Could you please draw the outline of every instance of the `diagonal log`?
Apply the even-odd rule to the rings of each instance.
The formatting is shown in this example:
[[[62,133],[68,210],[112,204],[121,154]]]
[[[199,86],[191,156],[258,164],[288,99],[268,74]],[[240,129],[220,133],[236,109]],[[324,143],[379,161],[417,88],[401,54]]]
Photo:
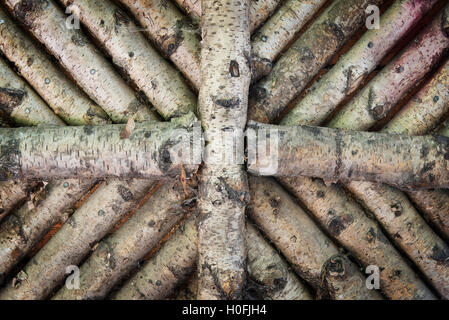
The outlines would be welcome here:
[[[137,121],[142,121],[149,118],[154,119],[158,118],[148,107],[138,101],[134,93],[103,56],[99,54],[91,43],[79,29],[66,27],[67,18],[52,0],[47,1],[35,0],[2,0],[2,4],[11,12],[14,17],[26,27],[38,41],[45,45],[47,49],[71,75],[76,82],[98,105],[102,107],[114,122],[125,122],[131,116]]]
[[[301,118],[310,125],[318,125],[347,97],[358,88],[368,76],[378,65],[383,57],[388,53],[399,40],[411,30],[432,7],[438,1],[422,1],[408,0],[406,1],[395,1],[391,6],[380,18],[379,24],[382,28],[369,30],[351,48],[348,52],[341,56],[338,62],[309,89],[311,93],[303,97],[282,119],[281,125],[295,125],[294,119]]]
[[[167,57],[170,58],[177,67],[192,84],[194,88],[198,90],[200,86],[200,43],[194,27],[190,25],[189,19],[182,14],[171,1],[159,0],[119,0],[120,3],[129,10],[134,17],[140,24],[150,39],[154,42],[156,47]]]
[[[113,62],[123,70],[126,74],[146,96],[159,113],[165,119],[196,111],[196,98],[184,81],[181,75],[156,52],[140,32],[132,20],[110,0],[98,2],[86,0],[60,0],[60,2],[75,14],[112,58]],[[101,25],[97,22],[101,20]]]
[[[64,287],[52,298],[58,300],[81,300],[104,299],[109,292],[119,281],[136,267],[138,263],[170,230],[189,214],[195,202],[193,197],[194,193],[185,194],[178,181],[171,181],[161,187],[153,194],[153,198],[136,211],[130,219],[114,233],[100,241],[96,249],[80,268],[80,279],[79,288],[70,288]]]
[[[255,121],[270,122],[277,118],[287,105],[304,89],[307,84],[344,44],[348,40],[358,31],[365,21],[365,10],[368,5],[381,5],[383,0],[338,0],[333,2],[293,44],[275,64],[272,71],[268,76],[257,83],[252,89],[249,111]]]
[[[256,224],[273,242],[286,258],[298,275],[316,290],[320,287],[321,279],[321,271],[327,260],[338,254],[338,249],[333,243],[319,228],[314,222],[273,179],[249,176],[251,196],[251,201],[248,211],[248,215]],[[345,279],[350,283],[355,283],[347,294],[359,299],[365,299],[369,297],[373,299],[381,299],[380,295],[374,290],[368,290],[364,282],[359,281],[362,275],[353,272]]]
[[[182,225],[152,259],[140,270],[134,275],[114,294],[113,299],[122,300],[164,299],[173,294],[175,289],[185,282],[191,275],[196,265],[197,255],[197,245],[198,235],[195,223],[195,216],[192,216]],[[247,296],[273,300],[283,299],[292,300],[306,300],[311,299],[310,293],[298,279],[279,255],[263,238],[252,224],[247,223],[246,241],[248,245],[248,276],[253,285],[245,290]],[[197,289],[197,278],[194,276],[195,285]]]

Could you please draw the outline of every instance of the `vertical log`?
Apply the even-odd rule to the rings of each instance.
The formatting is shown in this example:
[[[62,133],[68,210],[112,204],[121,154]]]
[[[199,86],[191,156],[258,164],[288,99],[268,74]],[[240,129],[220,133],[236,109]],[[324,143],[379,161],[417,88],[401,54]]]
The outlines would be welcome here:
[[[248,91],[250,80],[250,37],[248,16],[249,12],[249,0],[241,1],[234,0],[223,2],[204,0],[202,4],[202,28],[201,73],[202,85],[199,96],[199,110],[207,145],[204,156],[204,166],[199,175],[199,207],[201,216],[199,224],[199,261],[198,266],[199,278],[198,299],[240,299],[245,284],[246,256],[246,248],[244,238],[244,217],[245,207],[248,200],[248,193],[245,169],[239,160],[239,154],[235,155],[235,143],[225,144],[221,139],[223,135],[234,135],[238,144],[242,139],[243,131],[246,124]]]

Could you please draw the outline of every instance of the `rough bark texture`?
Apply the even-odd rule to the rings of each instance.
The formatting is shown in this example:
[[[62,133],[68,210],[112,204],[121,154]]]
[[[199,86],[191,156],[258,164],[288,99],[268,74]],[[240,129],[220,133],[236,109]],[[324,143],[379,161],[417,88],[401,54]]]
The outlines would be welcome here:
[[[26,274],[26,281],[19,281],[14,288],[10,285],[6,286],[0,293],[0,299],[45,299],[63,280],[66,275],[66,266],[77,265],[81,260],[92,248],[100,240],[123,218],[125,214],[135,207],[140,199],[148,192],[151,187],[150,181],[144,180],[132,180],[124,181],[112,180],[99,187],[96,191],[70,218],[62,227],[22,270],[21,274]],[[121,194],[121,199],[114,197],[115,194]],[[98,204],[105,204],[99,208]]]
[[[41,48],[22,31],[21,31],[16,22],[12,21],[0,8],[0,17],[4,22],[0,27],[0,49],[7,59],[13,63],[20,73],[27,81],[48,104],[53,111],[63,119],[66,123],[71,125],[96,124],[103,124],[108,122],[108,117],[106,113],[83,93],[77,86],[72,83],[46,54],[42,52]],[[31,101],[36,107],[26,106],[31,110],[26,115],[27,119],[32,119],[33,112],[37,110],[43,114],[48,108],[39,107],[37,101]],[[20,124],[24,124],[18,116],[21,114],[17,114],[16,117]],[[33,98],[31,94],[24,99],[29,99]],[[36,125],[38,123],[29,123]]]
[[[323,228],[332,237],[348,250],[363,266],[375,265],[381,269],[380,276],[380,290],[389,298],[395,300],[436,299],[431,291],[411,268],[385,236],[377,222],[366,214],[362,207],[337,186],[326,186],[321,180],[302,177],[296,178],[280,178],[281,183],[294,195],[300,199]]]
[[[247,259],[248,269],[248,283],[246,289],[246,299],[283,300],[311,300],[313,297],[309,291],[297,277],[277,251],[266,241],[254,225],[247,222],[246,240],[248,248],[248,255]]]
[[[380,5],[383,0],[338,0],[331,4],[325,11],[308,29],[285,53],[278,61],[269,75],[252,88],[250,104],[250,113],[253,119],[262,122],[272,122],[281,112],[304,88],[313,77],[363,24],[365,20],[365,10],[368,5]]]
[[[200,85],[200,42],[197,36],[197,30],[191,26],[189,21],[178,9],[171,1],[159,0],[119,0],[119,2],[126,6],[133,15],[139,22],[143,29],[156,45],[166,56],[170,58],[178,68],[198,91]]]
[[[415,97],[413,97],[409,103],[397,113],[395,117],[384,127],[383,131],[388,132],[415,135],[423,134],[430,131],[445,115],[449,110],[449,61],[447,61],[433,77]],[[419,191],[409,191],[408,194],[414,203],[421,211],[425,218],[449,241],[449,193],[445,190],[421,190]],[[438,133],[449,138],[449,132],[445,132],[443,127]]]
[[[161,247],[159,251],[145,266],[129,279],[126,283],[113,297],[113,299],[122,300],[159,300],[164,299],[173,294],[176,288],[183,283],[189,278],[196,267],[197,255],[197,242],[198,236],[195,223],[196,215],[192,215],[184,224],[180,226],[166,243]]]
[[[259,27],[275,10],[282,0],[252,0],[250,3],[250,11],[249,15],[250,25],[250,31],[251,33]],[[201,16],[201,0],[175,0],[180,7],[184,8],[188,15],[195,21],[199,21]]]
[[[254,65],[253,74],[253,81],[269,74],[275,60],[281,52],[314,14],[328,0],[288,0],[277,11],[257,32],[253,37],[252,46],[253,61]]]
[[[18,125],[23,126],[33,126],[41,124],[56,125],[64,125],[64,123],[47,105],[26,82],[21,79],[7,64],[3,59],[0,59],[0,109],[11,119]]]
[[[330,122],[329,126],[336,128],[344,128],[350,130],[367,130],[377,121],[385,117],[391,109],[407,91],[419,82],[425,75],[440,59],[446,52],[449,47],[449,38],[442,29],[442,15],[440,12],[434,19],[418,36],[414,41],[410,44],[373,79],[360,91],[354,99],[337,113]]]
[[[449,188],[449,139],[440,135],[413,136],[394,134],[346,131],[335,129],[305,126],[280,126],[259,124],[255,122],[250,122],[249,126],[258,132],[258,142],[265,146],[274,134],[279,140],[277,148],[270,150],[267,156],[262,154],[248,164],[249,172],[262,175],[319,177],[325,180],[335,182],[362,181],[383,182],[403,189],[424,188]],[[273,159],[275,164],[272,168],[266,169],[267,158]],[[264,132],[271,133],[268,138]]]
[[[197,240],[198,236],[193,215],[184,225],[180,227],[160,250],[157,255],[153,258],[137,273],[114,295],[114,299],[126,300],[163,299],[173,294],[175,289],[190,277],[193,269],[196,265],[197,255]],[[292,300],[305,300],[312,299],[311,295],[274,248],[262,237],[255,227],[247,223],[246,240],[248,244],[248,275],[250,280],[249,284],[245,289],[245,299]],[[196,282],[188,285],[189,298],[194,300],[197,289],[197,276],[188,282]],[[181,299],[177,295],[176,299]]]
[[[103,108],[114,122],[125,122],[130,116],[139,122],[150,117],[154,119],[157,117],[146,106],[139,102],[134,93],[103,56],[97,52],[95,48],[79,29],[67,29],[66,24],[67,18],[52,0],[2,0],[2,2],[10,11],[40,42],[44,44],[50,53],[56,57],[62,66],[66,69],[81,88],[99,105]]]
[[[338,254],[325,262],[322,269],[320,286],[317,292],[317,298],[320,299],[356,300],[354,299],[369,300],[378,300],[382,297],[374,290],[361,290],[360,288],[365,287],[365,279],[358,271],[358,270],[344,255]]]
[[[115,64],[121,68],[146,96],[152,104],[165,119],[191,112],[195,112],[196,106],[196,98],[178,72],[163,59],[151,46],[142,34],[138,32],[138,28],[133,21],[111,1],[69,0],[59,0],[81,19],[80,20],[112,58]]]
[[[248,210],[248,215],[255,223],[283,254],[293,267],[298,274],[314,288],[318,288],[321,267],[328,258],[338,253],[338,249],[307,215],[289,196],[284,190],[271,179],[249,176],[249,180],[251,195],[251,200]]]
[[[42,124],[55,125],[62,125],[65,123],[54,114],[36,93],[8,66],[4,60],[0,58],[0,111],[17,124],[27,126]],[[26,199],[29,193],[39,184],[35,182],[30,183],[16,180],[0,182],[0,221],[9,213],[11,209],[20,202]]]
[[[73,211],[73,207],[80,198],[91,188],[95,181],[85,179],[80,181],[76,180],[70,180],[53,182],[46,187],[42,192],[42,199],[36,203],[34,208],[30,208],[27,204],[22,205],[19,209],[10,214],[0,226],[0,275],[6,275],[42,238],[56,223],[64,223]]]
[[[204,155],[204,165],[199,176],[199,207],[201,218],[198,225],[199,235],[198,249],[199,253],[198,266],[199,278],[198,299],[240,299],[245,284],[246,256],[246,249],[244,237],[244,214],[249,195],[244,167],[234,160],[224,161],[228,155],[234,156],[235,144],[224,144],[221,138],[223,134],[234,134],[237,141],[241,141],[247,117],[247,99],[251,75],[250,68],[250,37],[248,16],[249,12],[249,0],[242,1],[234,0],[222,2],[202,0],[202,32],[201,73],[202,85],[199,96],[199,110],[207,145]]]
[[[318,125],[349,95],[354,92],[398,41],[412,29],[437,1],[426,1],[406,0],[404,1],[394,1],[392,5],[381,17],[379,23],[382,28],[368,30],[362,37],[347,53],[340,57],[339,61],[324,75],[310,89],[311,94],[306,95],[282,120],[282,125],[295,125],[294,119],[299,118],[311,125]]]
[[[125,126],[120,124],[116,125],[72,127],[51,127],[0,129],[0,146],[2,151],[0,157],[0,180],[14,179],[18,178],[27,179],[39,178],[43,179],[62,178],[87,178],[110,177],[143,178],[174,176],[179,173],[179,165],[184,161],[186,170],[190,173],[197,167],[186,153],[193,150],[193,114],[184,116],[185,124],[180,121],[174,121],[170,123],[156,123],[150,122],[138,124],[129,138],[121,140],[120,133]]]
[[[69,289],[65,286],[52,298],[58,300],[81,300],[104,299],[113,286],[137,266],[138,262],[177,224],[188,214],[195,203],[194,198],[190,197],[195,193],[189,192],[190,196],[185,194],[183,189],[177,180],[167,183],[156,191],[150,200],[145,203],[140,209],[136,211],[130,219],[114,233],[101,241],[97,248],[80,268],[80,289]]]

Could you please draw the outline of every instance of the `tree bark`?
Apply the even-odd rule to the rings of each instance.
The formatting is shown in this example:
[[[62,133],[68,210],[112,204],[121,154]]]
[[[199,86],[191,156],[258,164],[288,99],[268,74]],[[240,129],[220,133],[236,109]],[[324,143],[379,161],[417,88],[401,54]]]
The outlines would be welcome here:
[[[37,0],[2,0],[2,4],[9,9],[13,16],[25,26],[48,50],[70,74],[76,82],[98,105],[102,107],[114,122],[125,122],[130,116],[138,122],[148,118],[156,119],[157,117],[148,107],[139,102],[134,93],[103,56],[98,53],[94,47],[79,29],[67,29],[66,24],[67,18],[52,0],[45,1]]]
[[[108,177],[149,178],[174,176],[179,173],[179,167],[182,162],[186,162],[186,169],[190,174],[197,166],[186,156],[185,151],[193,151],[193,115],[189,114],[184,117],[182,121],[173,121],[169,123],[158,123],[150,122],[138,124],[129,138],[121,139],[120,134],[125,125],[88,126],[80,127],[51,127],[0,129],[0,145],[2,152],[0,158],[0,180],[15,179],[25,179],[90,178]]]
[[[328,125],[335,128],[344,128],[348,130],[368,130],[377,121],[386,117],[391,109],[407,91],[417,84],[445,54],[446,50],[449,48],[449,38],[443,31],[442,26],[442,14],[440,13],[410,44],[373,79],[353,98],[351,102],[341,109],[333,118]]]
[[[307,30],[283,55],[274,66],[272,72],[252,88],[249,111],[253,119],[262,122],[270,122],[277,118],[284,108],[304,89],[307,84],[344,44],[365,22],[365,10],[368,5],[381,5],[383,0],[337,0],[331,4]]]
[[[222,161],[229,155],[234,156],[234,145],[223,144],[221,137],[223,132],[233,133],[238,141],[241,141],[246,123],[247,111],[247,99],[251,75],[250,70],[250,39],[248,15],[249,11],[249,1],[216,2],[209,0],[203,0],[201,68],[202,84],[199,96],[199,109],[207,147],[203,154],[204,165],[199,175],[199,208],[201,216],[199,224],[199,260],[198,264],[199,278],[198,299],[240,299],[245,284],[246,256],[246,248],[244,238],[244,214],[248,196],[246,176],[243,165],[233,161]]]
[[[363,82],[398,41],[411,30],[432,7],[438,1],[423,1],[407,0],[405,1],[395,1],[391,6],[381,17],[379,23],[382,28],[368,30],[347,53],[340,57],[339,61],[324,75],[310,89],[311,94],[307,95],[296,104],[282,120],[281,125],[295,125],[294,119],[299,118],[311,125],[319,125],[343,100],[360,87]]]
[[[250,32],[252,33],[261,26],[266,19],[271,15],[282,1],[280,0],[252,0],[250,3],[250,11],[249,15],[250,25]],[[201,15],[201,0],[175,0],[178,5],[184,9],[194,22],[199,22]]]
[[[446,115],[449,110],[449,61],[447,61],[437,72],[433,77],[414,98],[396,114],[394,118],[384,127],[383,131],[388,132],[415,135],[421,135],[432,130],[439,121]],[[449,240],[449,193],[445,190],[421,190],[417,191],[409,191],[408,195],[419,209],[429,223],[440,232],[442,236]],[[449,137],[449,132],[445,131],[449,126],[443,126],[437,133],[443,136]]]
[[[332,257],[326,261],[322,268],[320,285],[317,292],[317,299],[348,300],[380,300],[381,296],[374,290],[362,290],[359,288],[364,288],[366,280],[358,271],[357,268],[343,255],[339,254]]]
[[[190,277],[197,260],[197,245],[198,235],[195,223],[195,216],[191,216],[174,234],[152,259],[123,286],[112,298],[119,300],[146,300],[164,299],[175,293],[174,289],[178,287]],[[307,300],[312,298],[311,294],[289,268],[274,248],[272,248],[260,234],[255,227],[247,223],[246,240],[248,244],[248,275],[251,280],[251,286],[245,289],[245,297],[274,300]],[[193,276],[195,283],[190,293],[191,298],[194,299],[198,283],[198,278]]]
[[[362,181],[382,182],[403,189],[424,188],[449,188],[449,139],[440,135],[428,136],[409,136],[396,134],[344,131],[337,129],[303,126],[280,126],[259,124],[255,122],[250,122],[249,127],[259,133],[257,143],[267,145],[274,135],[278,137],[278,146],[269,151],[268,155],[261,154],[247,164],[249,172],[260,175],[320,177],[327,181],[337,182]],[[265,165],[271,162],[275,163],[271,168]]]
[[[130,219],[114,233],[101,241],[97,248],[80,268],[80,287],[76,289],[69,289],[65,286],[52,298],[58,300],[81,300],[104,299],[111,289],[125,276],[136,267],[139,261],[177,224],[190,213],[192,207],[195,203],[192,198],[193,192],[189,192],[190,195],[186,195],[178,181],[172,181],[159,188],[152,196],[151,200],[146,202],[140,209],[136,211]]]
[[[171,1],[159,0],[152,1],[144,0],[119,0],[132,14],[144,29],[144,30],[149,37],[166,57],[170,58],[177,67],[192,84],[196,90],[199,90],[200,84],[200,42],[197,36],[197,31],[191,26],[189,21],[176,7]]]
[[[273,63],[282,51],[302,28],[320,8],[328,0],[310,0],[306,1],[298,0],[287,0],[276,12],[257,32],[253,37],[252,46],[252,51],[254,67],[253,74],[253,81],[256,81],[270,73]]]
[[[3,59],[0,59],[0,109],[19,126],[33,126],[45,124],[50,125],[64,125],[64,123],[48,106],[31,87],[16,74],[7,64]],[[0,15],[0,19],[2,19],[1,13]]]
[[[327,260],[338,253],[338,249],[333,243],[318,227],[308,216],[275,181],[271,179],[249,176],[251,196],[251,201],[248,211],[248,215],[263,232],[267,237],[271,239],[276,246],[283,254],[299,276],[306,281],[315,289],[319,288],[321,280],[321,269]],[[356,291],[362,294],[356,299],[363,299],[368,295],[378,296],[378,294],[367,289],[364,283],[353,281],[348,277],[347,281],[360,284]],[[351,273],[351,277],[360,278],[361,274]]]
[[[110,1],[93,2],[88,0],[59,0],[75,14],[112,58],[114,63],[125,72],[128,76],[146,96],[152,104],[165,119],[196,111],[196,98],[187,85],[180,74],[161,57],[151,46],[142,34],[138,33],[138,28],[126,14]],[[97,22],[101,20],[101,25]]]
[[[52,112],[41,98],[8,66],[4,60],[0,58],[0,111],[9,119],[13,119],[16,124],[27,126],[42,124],[57,125],[62,125],[65,123]],[[26,199],[28,195],[38,184],[37,182],[28,182],[13,180],[0,183],[0,221],[17,205],[21,202]],[[2,15],[0,11],[0,19],[2,19]]]

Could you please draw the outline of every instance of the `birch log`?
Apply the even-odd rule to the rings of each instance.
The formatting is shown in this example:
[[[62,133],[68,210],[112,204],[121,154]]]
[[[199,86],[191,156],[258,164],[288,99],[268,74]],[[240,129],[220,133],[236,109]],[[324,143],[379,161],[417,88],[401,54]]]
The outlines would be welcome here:
[[[198,299],[240,299],[245,284],[246,260],[246,248],[244,238],[244,216],[249,194],[244,166],[237,160],[226,158],[230,156],[234,158],[234,144],[223,143],[221,138],[224,132],[235,134],[235,139],[241,143],[247,115],[247,99],[251,75],[250,68],[250,37],[248,16],[249,12],[249,0],[241,1],[234,0],[223,2],[204,0],[202,4],[202,30],[201,73],[202,85],[199,95],[199,111],[207,145],[203,158],[204,165],[199,174],[199,207],[201,218],[198,226],[199,234],[198,248],[199,252],[198,266],[199,278]]]
[[[171,229],[190,213],[192,206],[195,205],[194,193],[185,194],[183,189],[178,181],[172,181],[159,188],[152,196],[151,200],[146,202],[121,228],[101,241],[97,248],[80,268],[80,288],[71,289],[64,287],[52,298],[58,300],[81,300],[104,299],[111,289],[125,276],[136,267],[138,263]]]
[[[411,30],[432,7],[438,1],[423,1],[407,0],[405,1],[395,1],[391,6],[381,17],[379,23],[382,28],[368,30],[347,53],[340,57],[337,63],[311,87],[308,94],[296,104],[282,120],[282,125],[291,125],[296,124],[293,120],[299,118],[311,125],[318,125],[347,97],[358,88],[361,84],[399,40]]]
[[[65,123],[52,112],[42,99],[11,69],[4,60],[0,58],[0,110],[9,118],[14,120],[16,124],[21,125],[31,126],[45,123],[51,125],[62,125]],[[26,199],[29,193],[36,187],[37,183],[32,181],[31,183],[15,180],[0,183],[0,221],[9,213],[12,208],[20,202]]]
[[[447,61],[417,95],[411,99],[409,103],[398,112],[395,116],[383,129],[384,132],[399,133],[413,135],[421,135],[432,130],[439,121],[446,115],[449,110],[449,61]],[[414,203],[421,211],[426,219],[447,239],[449,239],[449,193],[445,190],[422,190],[418,191],[409,191],[408,194]],[[444,132],[444,125],[437,133],[443,136],[449,137],[448,132]]]
[[[254,36],[252,42],[252,51],[254,67],[253,74],[253,82],[269,74],[275,60],[283,50],[294,37],[327,0],[310,0],[306,1],[300,0],[287,0],[277,11],[257,32]]]
[[[338,249],[333,243],[318,227],[315,223],[273,179],[249,176],[251,196],[251,201],[248,211],[248,215],[263,232],[276,246],[283,254],[299,276],[306,281],[315,289],[319,288],[321,280],[321,270],[326,261],[338,253]],[[364,299],[368,296],[374,299],[381,299],[380,295],[374,290],[368,290],[363,282],[350,280],[351,276],[358,278],[362,275],[351,272],[346,281],[360,284],[352,288],[352,293],[356,294],[356,299]]]
[[[266,146],[274,134],[279,139],[277,148],[270,150],[268,155],[261,154],[248,164],[249,172],[260,175],[320,177],[327,181],[364,181],[381,182],[404,189],[423,188],[449,188],[449,139],[443,136],[410,136],[395,134],[344,131],[337,129],[303,126],[279,126],[258,124],[250,121],[249,126],[258,133],[258,143]],[[273,167],[264,167],[272,161]],[[428,151],[426,155],[422,155],[424,150]],[[266,132],[270,135],[268,139]]]
[[[42,52],[42,49],[23,32],[13,20],[0,8],[0,19],[4,21],[0,26],[0,49],[7,59],[12,62],[20,73],[57,115],[59,115],[67,124],[74,125],[88,125],[103,124],[108,122],[108,116],[102,109],[91,100],[75,85],[64,74],[46,54]],[[38,102],[32,101],[35,107],[28,105],[30,112],[25,115],[28,120],[32,120],[33,112],[47,112],[48,108],[44,108],[38,107]],[[39,122],[29,123],[23,123],[18,114],[15,114],[15,120],[18,124],[31,125],[37,125]],[[31,93],[29,99],[33,98]]]
[[[280,0],[252,0],[250,3],[250,11],[249,15],[250,25],[250,32],[253,33],[257,28],[261,26],[266,19],[274,12],[277,7],[282,1]],[[175,0],[178,5],[186,11],[193,21],[199,22],[201,15],[201,0]]]
[[[56,57],[61,65],[67,70],[76,82],[97,104],[103,108],[114,122],[125,122],[130,116],[139,122],[150,117],[154,119],[158,118],[146,106],[139,102],[134,93],[103,56],[99,54],[82,32],[74,27],[68,28],[65,23],[69,20],[52,0],[45,1],[37,0],[2,0],[2,4],[9,9],[13,16],[25,26],[39,42],[43,43],[50,53]]]
[[[344,44],[365,23],[365,10],[368,5],[381,5],[383,0],[337,0],[331,4],[307,30],[282,56],[277,62],[268,76],[257,83],[252,89],[249,109],[253,119],[262,122],[272,122],[292,100],[304,89],[307,84]]]
[[[374,295],[368,290],[360,290],[361,287],[366,286],[366,279],[361,275],[356,267],[343,255],[339,254],[328,259],[323,266],[321,274],[320,285],[317,292],[317,299],[348,300],[378,300],[379,298]]]
[[[159,0],[119,0],[132,14],[142,27],[144,31],[166,57],[169,57],[178,68],[193,85],[198,91],[200,86],[200,43],[195,28],[191,26],[189,21],[178,9],[171,1]]]
[[[140,32],[135,24],[126,14],[110,1],[68,0],[59,0],[62,4],[80,20],[112,58],[114,63],[121,68],[146,96],[152,104],[165,119],[196,111],[196,98],[178,72],[163,59],[151,46]]]
[[[391,109],[407,91],[419,82],[438,62],[445,55],[449,45],[449,38],[442,29],[442,13],[439,13],[432,21],[413,41],[373,79],[360,91],[354,99],[337,113],[329,123],[329,127],[340,128],[344,128],[348,130],[367,130],[377,121],[385,117]]]
[[[0,180],[15,179],[30,179],[39,178],[43,179],[116,177],[140,178],[168,177],[178,175],[180,163],[184,162],[186,170],[190,173],[198,164],[193,164],[192,157],[194,149],[192,114],[185,116],[188,123],[184,124],[180,122],[162,123],[156,123],[150,122],[138,124],[128,139],[122,139],[120,135],[126,126],[119,124],[115,125],[72,127],[51,127],[0,129],[0,145],[1,149],[0,164]]]
[[[196,265],[197,253],[197,242],[198,236],[195,223],[195,216],[191,216],[174,234],[152,259],[138,272],[114,295],[113,299],[122,300],[163,299],[173,294],[175,289],[184,283],[191,275]],[[305,287],[288,267],[276,250],[272,248],[260,234],[255,227],[247,223],[246,240],[248,244],[248,275],[251,280],[252,286],[245,288],[245,297],[274,300],[306,300],[311,299],[311,295]],[[197,277],[193,278],[196,283],[193,287],[197,288]]]

